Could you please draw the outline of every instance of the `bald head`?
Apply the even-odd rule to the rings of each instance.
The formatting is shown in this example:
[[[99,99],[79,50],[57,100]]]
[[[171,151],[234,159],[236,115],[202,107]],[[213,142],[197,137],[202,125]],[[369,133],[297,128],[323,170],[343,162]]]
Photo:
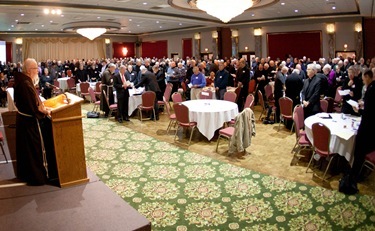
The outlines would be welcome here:
[[[24,63],[23,70],[22,70],[24,74],[31,78],[34,83],[35,84],[39,82],[38,71],[38,65],[35,59],[29,58],[24,61]]]

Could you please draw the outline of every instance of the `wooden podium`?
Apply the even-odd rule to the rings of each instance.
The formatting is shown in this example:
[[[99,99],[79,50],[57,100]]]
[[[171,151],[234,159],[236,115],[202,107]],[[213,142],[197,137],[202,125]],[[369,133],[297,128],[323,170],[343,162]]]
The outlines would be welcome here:
[[[59,183],[60,187],[65,187],[88,182],[85,157],[82,121],[81,103],[83,99],[75,95],[68,93],[55,97],[44,102],[46,106],[52,106],[51,118],[52,126],[53,139]],[[68,100],[60,101],[67,95]]]

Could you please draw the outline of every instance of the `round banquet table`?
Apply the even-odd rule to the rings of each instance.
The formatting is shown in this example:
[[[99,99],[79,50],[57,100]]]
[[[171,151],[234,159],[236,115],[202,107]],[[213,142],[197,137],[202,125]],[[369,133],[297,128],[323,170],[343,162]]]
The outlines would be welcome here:
[[[229,121],[234,118],[238,113],[238,108],[237,104],[232,102],[221,100],[188,100],[181,103],[189,108],[189,117],[190,121],[197,122],[197,128],[208,140],[212,139],[216,130],[222,127],[224,123]]]
[[[59,88],[64,91],[68,89],[68,87],[67,80],[71,78],[67,77],[61,77],[63,78],[58,78],[57,80],[59,83]]]
[[[353,157],[355,141],[355,137],[357,133],[357,130],[361,120],[361,118],[356,116],[345,115],[337,113],[333,113],[329,114],[325,113],[319,113],[315,115],[307,118],[304,120],[306,134],[311,143],[313,144],[312,125],[319,122],[327,126],[331,130],[330,151],[332,153],[337,153],[342,156],[344,156],[351,165],[354,159]],[[327,118],[328,114],[331,118]]]

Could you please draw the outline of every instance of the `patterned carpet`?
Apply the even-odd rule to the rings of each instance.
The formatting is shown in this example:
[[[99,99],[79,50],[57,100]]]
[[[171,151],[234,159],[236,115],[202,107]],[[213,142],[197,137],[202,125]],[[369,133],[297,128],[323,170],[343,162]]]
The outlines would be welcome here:
[[[124,126],[105,119],[83,119],[86,155],[88,167],[98,175],[100,179],[127,202],[148,218],[152,223],[153,230],[317,230],[375,230],[375,197],[364,195],[347,196],[338,192],[288,181],[224,163],[177,147],[171,144],[159,141],[149,136],[134,131]]]

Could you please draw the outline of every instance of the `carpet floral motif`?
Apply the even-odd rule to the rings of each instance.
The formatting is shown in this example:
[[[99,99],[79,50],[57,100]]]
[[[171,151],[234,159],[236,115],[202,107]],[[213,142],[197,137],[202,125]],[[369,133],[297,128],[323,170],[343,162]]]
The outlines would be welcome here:
[[[127,128],[124,124],[115,123],[106,119],[83,119],[84,137],[87,166],[111,189],[152,222],[152,230],[188,231],[215,230],[234,230],[238,231],[265,230],[375,230],[375,197],[361,195],[347,196],[338,192],[319,187],[315,187],[261,174],[256,172],[226,163],[182,149],[172,144],[159,141],[151,137]]]

